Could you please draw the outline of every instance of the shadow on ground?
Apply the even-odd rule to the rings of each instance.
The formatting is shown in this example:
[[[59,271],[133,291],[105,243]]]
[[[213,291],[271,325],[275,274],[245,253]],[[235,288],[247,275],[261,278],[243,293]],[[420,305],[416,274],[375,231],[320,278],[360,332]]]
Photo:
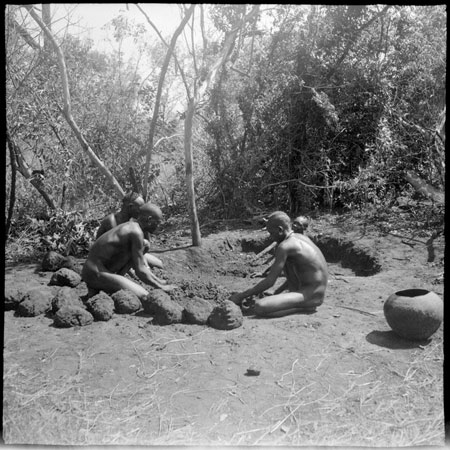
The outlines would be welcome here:
[[[420,347],[428,344],[430,340],[415,341],[411,341],[400,337],[394,332],[392,330],[388,331],[378,331],[374,330],[366,336],[366,340],[370,343],[378,346],[387,348],[392,349],[411,349]]]

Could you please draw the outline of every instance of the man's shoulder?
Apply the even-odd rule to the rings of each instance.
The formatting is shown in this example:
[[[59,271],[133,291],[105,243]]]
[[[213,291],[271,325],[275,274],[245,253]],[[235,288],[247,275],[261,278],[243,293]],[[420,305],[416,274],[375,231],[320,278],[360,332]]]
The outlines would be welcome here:
[[[288,239],[278,246],[283,246],[283,247],[285,251],[294,250],[298,251],[303,249],[302,248],[306,245],[305,244],[309,245],[311,242],[307,237],[302,234],[296,233],[295,232],[290,239]]]
[[[277,253],[286,252],[291,248],[293,244],[290,240],[291,239],[287,239],[277,244],[275,251]]]
[[[140,226],[137,222],[133,221],[128,221],[118,225],[122,231],[127,233],[138,234],[143,236],[143,232]]]

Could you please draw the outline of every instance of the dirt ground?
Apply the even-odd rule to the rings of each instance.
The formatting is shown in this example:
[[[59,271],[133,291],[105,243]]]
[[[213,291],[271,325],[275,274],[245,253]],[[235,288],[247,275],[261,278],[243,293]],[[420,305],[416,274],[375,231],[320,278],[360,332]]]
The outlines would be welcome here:
[[[5,444],[101,445],[226,445],[379,446],[444,445],[443,376],[443,324],[429,341],[415,342],[397,337],[384,319],[383,304],[393,292],[410,288],[429,289],[443,298],[443,268],[444,238],[435,239],[432,259],[425,245],[426,236],[407,237],[383,234],[357,223],[343,223],[332,216],[312,224],[309,234],[322,244],[329,263],[330,277],[325,303],[314,312],[267,320],[245,315],[242,327],[227,331],[191,324],[156,325],[148,314],[115,315],[108,322],[95,322],[85,327],[54,328],[52,316],[19,317],[12,311],[6,311],[4,319],[4,373],[3,436]],[[204,231],[202,248],[191,248],[188,229],[161,233],[154,241],[154,252],[165,263],[165,270],[157,273],[183,288],[184,292],[211,298],[245,289],[260,280],[250,278],[249,274],[264,267],[252,261],[259,250],[257,237],[267,236],[255,226],[222,225]],[[51,273],[42,271],[35,265],[6,266],[5,284],[26,289],[48,283]]]

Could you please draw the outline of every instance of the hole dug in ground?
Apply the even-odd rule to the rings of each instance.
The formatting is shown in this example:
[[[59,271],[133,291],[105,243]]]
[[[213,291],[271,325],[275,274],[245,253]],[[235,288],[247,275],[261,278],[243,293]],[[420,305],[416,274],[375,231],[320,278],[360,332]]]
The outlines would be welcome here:
[[[372,249],[361,246],[354,242],[344,238],[320,234],[309,236],[322,252],[327,262],[332,264],[338,263],[345,268],[349,268],[354,272],[356,276],[369,276],[374,275],[380,272],[382,268],[381,264]],[[253,252],[257,254],[261,252],[270,245],[272,241],[267,235],[262,236],[248,237],[241,240],[241,247],[243,252]]]

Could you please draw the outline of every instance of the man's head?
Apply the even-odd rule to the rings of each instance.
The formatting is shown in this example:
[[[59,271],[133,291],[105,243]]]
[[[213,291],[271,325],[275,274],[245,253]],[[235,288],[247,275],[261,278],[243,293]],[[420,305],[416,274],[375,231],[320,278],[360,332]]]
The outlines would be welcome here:
[[[292,220],[292,229],[297,233],[303,233],[308,228],[309,222],[308,218],[304,216],[299,216]]]
[[[274,241],[279,242],[283,241],[286,237],[291,231],[291,221],[289,216],[285,213],[281,211],[277,211],[269,215],[266,228],[269,233],[271,237]]]
[[[143,230],[152,233],[156,230],[161,221],[162,221],[163,215],[160,208],[156,205],[149,202],[142,205],[139,209],[139,213],[137,219],[139,224]]]
[[[136,219],[139,213],[139,209],[145,202],[142,196],[135,192],[130,192],[123,197],[122,202],[122,210],[126,212],[129,216]]]

